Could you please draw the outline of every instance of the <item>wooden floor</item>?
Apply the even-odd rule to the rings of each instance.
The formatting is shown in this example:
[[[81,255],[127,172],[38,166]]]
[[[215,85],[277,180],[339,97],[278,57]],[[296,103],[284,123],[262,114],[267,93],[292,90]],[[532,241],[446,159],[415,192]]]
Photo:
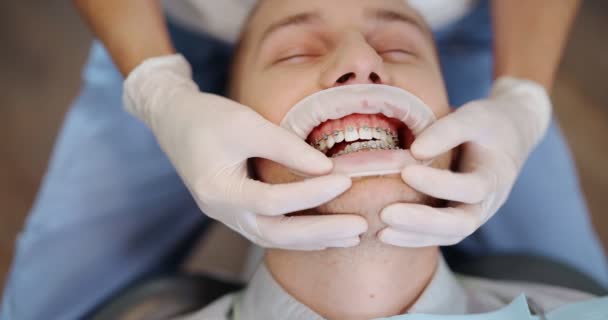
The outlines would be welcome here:
[[[77,92],[79,83],[79,70],[85,58],[90,36],[69,5],[70,1],[0,1],[0,87],[2,91],[0,97],[0,177],[0,289],[9,265],[15,238],[30,207],[47,162],[50,150],[65,111]],[[608,60],[605,56],[608,51],[608,1],[589,0],[584,2],[583,9],[574,29],[557,82],[554,95],[556,112],[575,156],[583,188],[593,215],[593,220],[604,244],[608,247],[608,210],[605,202],[608,191],[608,97]]]

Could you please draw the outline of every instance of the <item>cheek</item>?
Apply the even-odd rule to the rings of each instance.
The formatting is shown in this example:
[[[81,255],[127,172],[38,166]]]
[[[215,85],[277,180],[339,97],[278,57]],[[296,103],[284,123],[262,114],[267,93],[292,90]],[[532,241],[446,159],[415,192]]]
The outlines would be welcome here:
[[[261,72],[249,72],[247,77],[244,77],[242,81],[248,84],[242,88],[239,97],[239,102],[251,108],[268,120],[278,125],[293,105],[303,98],[319,90],[315,85],[318,81],[310,75],[314,72],[305,73],[301,71],[282,68],[283,69],[272,70]]]
[[[392,78],[395,86],[405,89],[413,93],[431,108],[437,118],[441,118],[450,112],[449,104],[445,87],[441,74],[432,71],[429,67],[418,66],[404,67],[396,68],[393,72],[394,76]]]
[[[292,173],[285,167],[275,162],[265,159],[257,158],[253,160],[254,170],[256,176],[260,181],[271,184],[278,184],[294,182],[303,179],[297,176]]]

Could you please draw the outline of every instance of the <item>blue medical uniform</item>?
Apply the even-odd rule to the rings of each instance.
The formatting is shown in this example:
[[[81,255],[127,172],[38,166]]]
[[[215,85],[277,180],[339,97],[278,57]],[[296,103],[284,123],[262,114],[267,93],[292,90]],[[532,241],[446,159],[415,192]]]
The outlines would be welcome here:
[[[121,289],[143,277],[174,270],[196,236],[209,220],[198,208],[167,158],[159,148],[151,132],[140,122],[125,112],[121,102],[123,79],[100,42],[94,42],[83,75],[83,88],[66,116],[38,196],[17,242],[15,257],[2,300],[0,319],[81,319]],[[546,137],[530,157],[507,203],[496,216],[458,247],[472,254],[519,252],[550,257],[574,266],[608,285],[608,269],[603,251],[595,234],[579,187],[573,162],[557,124],[553,122]],[[437,40],[452,106],[487,96],[492,80],[492,38],[487,2],[481,2],[478,8],[460,21],[436,33]],[[171,24],[170,31],[174,46],[193,65],[194,79],[202,91],[223,94],[231,56],[231,46],[203,34],[194,33]]]

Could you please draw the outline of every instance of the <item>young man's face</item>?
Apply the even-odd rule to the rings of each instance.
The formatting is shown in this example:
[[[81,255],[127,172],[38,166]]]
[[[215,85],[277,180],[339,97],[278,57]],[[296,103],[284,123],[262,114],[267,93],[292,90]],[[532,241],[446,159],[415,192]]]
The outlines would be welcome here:
[[[260,2],[256,12],[249,22],[233,74],[232,91],[233,98],[252,108],[271,122],[279,124],[288,111],[302,98],[322,90],[342,85],[372,83],[400,87],[414,94],[430,107],[437,118],[444,116],[449,112],[446,94],[430,31],[419,16],[402,0],[266,0]],[[431,201],[404,184],[398,175],[381,177],[372,177],[355,180],[351,189],[343,195],[323,206],[315,209],[315,213],[352,213],[365,215],[371,219],[386,205],[396,202],[426,202]],[[258,159],[254,162],[259,179],[269,183],[284,183],[303,179],[291,173],[287,168],[268,160]],[[433,166],[445,168],[449,165],[450,155],[446,154],[433,162]]]

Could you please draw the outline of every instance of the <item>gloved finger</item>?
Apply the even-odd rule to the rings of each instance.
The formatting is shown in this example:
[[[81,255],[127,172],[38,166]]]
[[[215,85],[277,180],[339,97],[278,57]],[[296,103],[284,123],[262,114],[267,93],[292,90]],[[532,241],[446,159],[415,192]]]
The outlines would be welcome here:
[[[260,123],[256,128],[256,134],[251,136],[250,145],[250,150],[253,157],[265,158],[279,163],[291,169],[304,174],[315,176],[329,173],[333,167],[332,161],[321,152],[311,146],[298,136],[262,118]]]
[[[234,204],[252,211],[257,214],[273,216],[295,212],[316,207],[329,201],[335,198],[350,188],[352,184],[352,180],[346,176],[340,175],[327,175],[291,183],[281,184],[269,184],[251,179],[244,179],[242,183],[237,186],[238,189],[231,192],[232,196],[230,198]]]
[[[283,216],[277,217],[261,216],[257,216],[258,237],[262,239],[273,247],[283,248],[287,249],[292,248],[296,248],[300,250],[316,250],[320,248],[333,247],[349,247],[357,244],[354,239],[367,230],[367,222],[363,217],[356,215],[316,215],[314,216],[295,216],[291,217]]]
[[[481,224],[481,206],[477,204],[473,205],[461,204],[453,207],[441,208],[435,208],[427,205],[407,203],[397,203],[388,206],[383,209],[380,214],[381,220],[390,227],[395,230],[425,234],[431,236],[435,236],[455,238],[459,237],[463,238],[474,232]]]
[[[413,156],[417,159],[422,160],[426,160],[434,158],[468,141],[472,140],[475,134],[474,126],[471,125],[471,120],[467,119],[469,112],[462,113],[460,109],[441,118],[420,133],[413,142],[410,148]]]
[[[304,251],[315,251],[324,250],[330,248],[345,248],[357,246],[360,242],[360,237],[356,237],[343,239],[325,242],[326,243],[303,244],[299,244],[291,246],[287,248],[282,248],[284,249]]]
[[[325,243],[323,249],[330,248],[345,248],[357,246],[360,243],[361,239],[358,235],[357,237],[355,237],[343,239],[332,241]]]
[[[388,227],[381,230],[378,234],[379,240],[387,244],[402,247],[418,247],[439,246],[452,245],[461,241],[464,237],[453,237],[445,236],[445,237],[433,235],[410,232],[406,232]]]
[[[471,204],[478,203],[487,198],[489,194],[495,191],[497,178],[493,172],[482,167],[472,172],[466,173],[459,173],[448,170],[440,169],[419,165],[406,167],[401,174],[403,180],[410,186],[418,191],[431,196],[435,198],[459,202]]]

